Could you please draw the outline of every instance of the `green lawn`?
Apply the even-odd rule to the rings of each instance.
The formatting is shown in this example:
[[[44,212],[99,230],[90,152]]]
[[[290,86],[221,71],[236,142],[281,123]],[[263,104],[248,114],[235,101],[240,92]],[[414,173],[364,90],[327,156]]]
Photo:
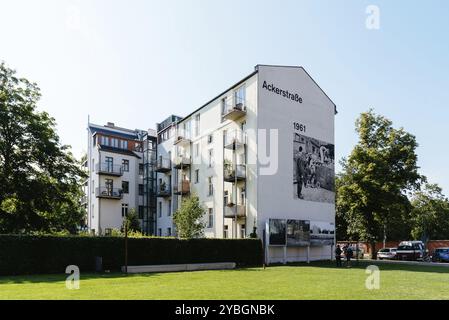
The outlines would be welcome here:
[[[401,265],[379,265],[381,272],[381,290],[369,290],[365,289],[366,272],[363,263],[358,267],[338,269],[328,263],[315,263],[311,265],[280,266],[270,267],[265,270],[257,268],[226,271],[206,271],[198,272],[136,275],[107,274],[103,275],[81,274],[80,290],[67,290],[65,286],[65,275],[34,276],[0,277],[0,299],[215,299],[344,299],[449,299],[449,269],[440,267],[405,266]]]

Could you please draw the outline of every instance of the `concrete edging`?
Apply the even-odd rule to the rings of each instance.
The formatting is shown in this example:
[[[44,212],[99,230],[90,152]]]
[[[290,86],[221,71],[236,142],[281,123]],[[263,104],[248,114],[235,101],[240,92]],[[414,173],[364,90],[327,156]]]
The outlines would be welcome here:
[[[230,270],[236,268],[236,263],[226,262],[222,263],[212,263],[190,264],[161,265],[134,266],[127,266],[127,273],[148,273],[171,272],[193,271],[216,270]],[[122,272],[125,272],[125,266],[122,266]]]

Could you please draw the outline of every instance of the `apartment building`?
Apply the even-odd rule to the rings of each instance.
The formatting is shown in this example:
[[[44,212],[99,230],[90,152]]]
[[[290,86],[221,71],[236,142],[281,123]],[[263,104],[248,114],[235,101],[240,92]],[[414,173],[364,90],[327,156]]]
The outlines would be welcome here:
[[[105,126],[89,125],[89,145],[88,220],[89,228],[103,234],[106,228],[119,228],[127,211],[134,208],[138,209],[146,234],[162,236],[176,236],[173,215],[186,197],[196,193],[205,209],[205,236],[212,238],[245,238],[254,233],[273,247],[267,253],[269,261],[327,260],[332,257],[332,245],[335,241],[334,132],[335,105],[325,93],[302,67],[258,65],[253,72],[184,117],[172,115],[157,125],[156,133],[143,135],[141,131],[118,128],[112,124]],[[279,246],[266,235],[283,229],[287,229],[289,243],[301,243],[305,235],[312,234],[307,246]],[[144,139],[147,152],[142,149]],[[142,175],[148,176],[146,182]]]
[[[220,238],[246,238],[255,230],[260,239],[264,237],[264,232],[270,219],[298,219],[315,222],[313,230],[326,229],[317,226],[335,225],[334,154],[334,119],[337,107],[302,67],[258,65],[252,73],[183,118],[172,116],[158,125],[157,166],[157,235],[168,236],[175,233],[172,217],[184,197],[194,194],[198,195],[205,209],[206,236]],[[313,246],[306,256],[311,259],[330,258],[332,249],[328,246]],[[289,248],[288,256],[295,260],[305,256],[304,248]],[[275,249],[270,253],[275,261],[286,253]]]
[[[139,217],[144,233],[153,234],[156,226],[155,221],[156,210],[155,205],[155,175],[153,166],[156,158],[156,135],[154,131],[133,130],[117,127],[112,122],[104,126],[88,123],[88,147],[86,165],[89,176],[85,188],[86,195],[85,202],[87,209],[87,227],[93,233],[100,235],[108,234],[112,229],[120,229],[124,218],[130,210],[135,210]]]

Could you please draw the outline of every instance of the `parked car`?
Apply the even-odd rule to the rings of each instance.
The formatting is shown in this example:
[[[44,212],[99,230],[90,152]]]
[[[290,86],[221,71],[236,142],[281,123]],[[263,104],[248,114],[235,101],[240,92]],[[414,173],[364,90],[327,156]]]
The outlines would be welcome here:
[[[404,241],[399,244],[399,245],[396,252],[396,259],[399,260],[416,261],[423,260],[423,258],[428,255],[427,254],[424,244],[422,241]]]
[[[432,256],[432,261],[435,262],[449,262],[449,248],[436,248]]]
[[[380,249],[377,254],[377,258],[380,260],[387,259],[389,260],[396,259],[397,248],[383,248],[385,249]]]

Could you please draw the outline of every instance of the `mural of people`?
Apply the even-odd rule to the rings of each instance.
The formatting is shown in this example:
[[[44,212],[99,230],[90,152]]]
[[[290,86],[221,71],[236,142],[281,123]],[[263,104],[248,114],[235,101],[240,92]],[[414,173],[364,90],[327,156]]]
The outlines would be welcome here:
[[[293,176],[294,198],[309,201],[334,203],[335,199],[335,192],[334,179],[335,175],[334,162],[334,145],[311,138],[295,132],[293,136],[293,162],[294,172]]]

